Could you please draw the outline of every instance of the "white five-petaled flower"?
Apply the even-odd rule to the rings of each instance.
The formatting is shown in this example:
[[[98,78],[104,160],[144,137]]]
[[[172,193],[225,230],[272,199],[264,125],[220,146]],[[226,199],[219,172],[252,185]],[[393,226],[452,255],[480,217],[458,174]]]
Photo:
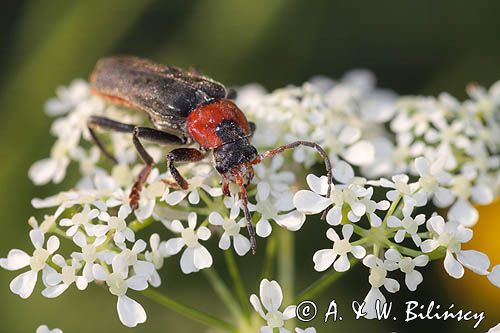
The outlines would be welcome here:
[[[415,167],[420,177],[418,181],[423,192],[433,196],[433,202],[439,207],[446,207],[450,205],[454,199],[453,192],[444,186],[449,184],[451,180],[451,175],[444,170],[444,159],[442,158],[438,159],[432,163],[426,158],[419,157],[415,161]]]
[[[418,233],[418,227],[425,223],[425,214],[419,214],[414,218],[407,214],[405,210],[403,219],[401,220],[395,216],[391,215],[387,220],[387,225],[391,228],[401,228],[395,233],[394,239],[397,243],[401,243],[404,239],[406,234],[409,234],[416,246],[420,246],[421,242],[422,242],[420,236],[416,233]]]
[[[404,203],[403,211],[408,214],[412,211],[414,207],[419,207],[424,206],[427,202],[427,195],[423,192],[417,191],[419,187],[419,183],[408,183],[409,179],[408,175],[400,174],[392,177],[392,181],[384,178],[380,178],[380,184],[382,187],[391,188],[386,194],[387,199],[388,199],[392,202],[396,201],[401,195]]]
[[[364,300],[365,304],[363,310],[366,314],[364,318],[371,319],[377,318],[377,305],[381,310],[383,305],[387,300],[380,290],[382,286],[388,291],[392,293],[399,291],[400,287],[399,283],[395,279],[389,278],[387,276],[388,269],[385,263],[374,255],[370,254],[363,259],[363,264],[370,269],[369,281],[371,288]]]
[[[37,328],[35,333],[62,333],[64,332],[60,329],[59,328],[49,329],[47,325],[42,325]]]
[[[304,190],[300,190],[294,195],[293,202],[298,211],[307,214],[316,214],[322,212],[331,205],[326,217],[326,221],[331,225],[339,225],[342,220],[344,204],[350,208],[347,215],[352,222],[359,220],[358,216],[363,216],[366,212],[366,207],[363,201],[363,197],[369,195],[369,191],[362,186],[357,184],[339,185],[332,185],[331,190],[330,197],[326,199],[328,184],[328,180],[326,176],[322,176],[319,178],[311,174],[306,178],[308,184],[312,191]]]
[[[106,212],[100,214],[99,218],[103,221],[108,223],[105,225],[97,225],[94,227],[95,235],[99,237],[100,236],[105,236],[109,232],[114,232],[113,240],[118,244],[123,244],[127,240],[134,243],[135,238],[135,234],[127,225],[126,219],[132,211],[129,205],[124,205],[119,208],[118,216],[111,216]]]
[[[112,272],[108,272],[104,267],[98,264],[94,264],[93,269],[93,273],[96,280],[105,281],[109,289],[110,293],[118,297],[117,302],[117,309],[120,320],[126,327],[135,327],[137,324],[145,322],[147,317],[144,308],[137,302],[126,295],[129,288],[138,291],[145,290],[148,285],[147,278],[140,275],[129,276],[129,270],[127,264],[116,255],[112,262]]]
[[[415,267],[424,267],[429,261],[428,255],[420,255],[414,258],[408,257],[403,257],[397,250],[393,249],[389,249],[385,252],[385,256],[386,260],[385,263],[387,270],[392,271],[398,269],[405,274],[405,282],[409,290],[414,291],[416,290],[418,285],[423,281],[423,277],[421,273],[415,270]]]
[[[263,279],[260,284],[260,301],[258,296],[254,294],[251,295],[250,300],[253,307],[266,322],[267,325],[261,327],[260,333],[272,333],[276,327],[280,333],[289,333],[290,331],[284,328],[285,321],[295,317],[296,305],[291,305],[285,308],[285,309],[282,313],[279,309],[283,300],[283,296],[281,288],[276,281],[270,281],[266,279]],[[263,312],[265,308],[267,312]]]
[[[18,295],[22,298],[28,298],[32,293],[38,278],[38,272],[41,271],[44,276],[48,273],[48,268],[47,261],[52,254],[58,249],[60,244],[59,239],[55,236],[51,236],[47,242],[47,249],[43,248],[45,238],[43,233],[39,230],[30,230],[30,238],[35,250],[31,256],[21,250],[15,249],[11,250],[6,258],[0,259],[0,266],[5,269],[10,270],[18,270],[30,265],[30,270],[19,275],[11,281],[10,288],[13,293]]]
[[[282,191],[281,195],[277,198],[271,194],[272,190],[271,186],[266,182],[260,182],[257,184],[256,205],[249,204],[249,210],[259,212],[262,216],[256,224],[256,234],[259,236],[264,238],[269,236],[272,231],[270,220],[274,220],[279,225],[293,231],[299,230],[303,224],[305,220],[304,214],[300,213],[295,210],[289,211],[293,209],[292,193],[288,191]],[[287,213],[279,213],[281,212],[289,212]]]
[[[88,282],[92,282],[94,280],[92,270],[93,265],[98,258],[99,260],[100,254],[97,248],[100,245],[105,242],[105,237],[96,237],[93,242],[89,243],[87,237],[81,232],[77,232],[73,238],[74,243],[81,248],[81,252],[72,252],[71,257],[79,262],[84,264],[82,275]]]
[[[67,236],[74,236],[80,228],[84,229],[87,235],[92,236],[94,235],[92,220],[96,218],[99,214],[99,209],[91,209],[89,205],[85,205],[84,209],[80,212],[76,213],[70,218],[64,218],[59,222],[60,226],[69,227],[66,231]]]
[[[210,165],[206,164],[199,164],[194,171],[195,175],[191,178],[187,179],[188,185],[189,183],[189,188],[185,190],[181,189],[165,193],[161,199],[170,205],[173,206],[178,204],[187,197],[189,203],[195,205],[200,202],[200,196],[199,191],[202,190],[209,194],[209,195],[213,197],[217,197],[222,195],[222,189],[212,187],[206,184],[207,179],[209,179],[211,174],[213,174],[213,169]]]
[[[364,258],[366,251],[361,245],[351,245],[349,240],[353,233],[353,226],[348,224],[342,226],[342,234],[344,239],[340,239],[338,235],[333,228],[328,229],[326,235],[333,243],[333,247],[330,249],[325,249],[317,251],[313,256],[313,260],[315,264],[314,269],[318,271],[324,271],[333,265],[334,269],[339,272],[347,271],[350,267],[350,263],[347,256],[348,253],[352,253],[352,255],[358,259]]]
[[[174,255],[180,252],[183,247],[186,246],[186,248],[181,256],[180,265],[182,271],[186,274],[192,273],[211,266],[213,262],[211,254],[204,246],[199,243],[199,240],[208,240],[210,237],[210,230],[202,225],[196,231],[197,217],[196,213],[190,213],[188,216],[188,226],[186,229],[179,220],[173,220],[170,228],[173,232],[180,233],[181,237],[169,239],[165,244],[165,250],[168,255]]]
[[[65,259],[61,255],[57,254],[52,257],[52,262],[61,268],[61,274],[51,268],[44,278],[45,282],[48,286],[42,291],[42,295],[48,298],[53,298],[57,297],[70,287],[71,284],[75,283],[78,289],[82,290],[86,289],[88,282],[84,276],[78,276],[77,273],[81,265],[76,260],[72,260],[71,265],[66,264]]]
[[[250,250],[251,246],[250,242],[247,238],[240,234],[241,228],[245,228],[248,222],[244,219],[240,219],[239,223],[234,220],[238,217],[234,215],[234,209],[228,219],[221,216],[218,212],[214,212],[210,213],[209,218],[210,224],[217,226],[221,226],[224,231],[221,237],[218,245],[220,249],[227,250],[231,245],[231,237],[233,241],[233,245],[235,250],[239,256],[243,256]]]
[[[467,242],[471,239],[473,234],[471,229],[467,228],[455,221],[449,221],[445,223],[444,219],[440,216],[435,216],[427,221],[427,227],[434,238],[422,241],[421,248],[424,253],[428,253],[440,247],[446,248],[446,254],[444,262],[445,269],[449,275],[457,279],[462,277],[464,273],[463,265],[478,274],[483,275],[487,275],[490,264],[489,258],[483,253],[473,250],[461,250],[461,244]]]
[[[150,261],[141,260],[137,257],[146,249],[147,244],[143,239],[138,239],[133,246],[131,250],[122,245],[121,246],[122,251],[113,258],[113,260],[121,261],[125,266],[129,267],[129,266],[133,267],[134,273],[139,276],[142,276],[149,280],[155,269],[154,265]]]

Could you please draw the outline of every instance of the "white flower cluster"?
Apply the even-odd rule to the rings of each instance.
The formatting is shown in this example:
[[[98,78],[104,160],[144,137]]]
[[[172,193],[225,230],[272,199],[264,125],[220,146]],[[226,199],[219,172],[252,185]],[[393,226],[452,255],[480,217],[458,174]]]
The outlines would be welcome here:
[[[302,139],[314,141],[326,149],[334,163],[341,158],[356,166],[370,166],[375,158],[375,146],[370,142],[381,140],[384,134],[384,128],[380,124],[390,119],[395,111],[396,94],[388,90],[376,89],[374,75],[368,71],[358,70],[347,73],[339,83],[324,77],[317,77],[299,87],[286,87],[267,94],[263,88],[257,85],[249,85],[239,89],[237,102],[251,119],[257,123],[257,131],[253,141],[260,147],[273,147],[280,144]],[[297,149],[293,155],[294,160],[309,167],[316,161],[314,153],[305,149]]]
[[[432,260],[444,258],[444,268],[453,278],[460,278],[466,268],[483,275],[500,288],[500,264],[492,268],[486,254],[460,247],[472,238],[471,226],[478,220],[473,204],[491,203],[500,190],[499,128],[500,84],[496,84],[488,91],[478,87],[470,88],[471,100],[461,103],[444,93],[439,98],[399,97],[392,92],[375,88],[373,75],[364,71],[354,71],[338,82],[319,77],[298,87],[287,87],[268,94],[255,85],[240,88],[237,103],[258,127],[252,141],[259,152],[300,138],[315,141],[326,149],[332,159],[334,184],[327,196],[328,178],[305,173],[317,160],[309,150],[301,149],[256,166],[253,184],[248,188],[249,205],[259,237],[269,237],[276,226],[295,232],[301,230],[307,215],[325,213],[327,238],[333,243],[329,248],[317,250],[312,259],[316,271],[348,271],[354,256],[369,268],[370,291],[366,298],[368,318],[377,300],[386,300],[379,288],[396,293],[401,285],[387,275],[396,270],[404,272],[407,289],[414,291],[424,278],[418,270]],[[103,115],[126,123],[142,125],[148,121],[143,114],[115,107],[92,95],[86,82],[77,79],[68,87],[59,89],[55,98],[46,103],[47,114],[58,117],[50,130],[57,138],[48,158],[35,162],[28,174],[37,185],[62,182],[67,172],[76,164],[82,177],[72,189],[43,199],[32,199],[35,208],[52,208],[54,214],[46,215],[40,223],[30,217],[30,235],[34,248],[32,255],[16,249],[0,260],[0,266],[9,270],[29,269],[12,280],[9,288],[23,299],[31,296],[41,271],[44,297],[58,297],[72,285],[83,291],[91,283],[104,284],[117,299],[118,316],[124,325],[133,327],[147,319],[142,306],[127,295],[129,289],[140,291],[161,285],[160,273],[165,261],[179,254],[180,269],[187,275],[213,266],[210,238],[217,235],[219,249],[245,256],[251,248],[237,188],[230,188],[231,196],[224,197],[219,177],[208,159],[195,164],[180,165],[179,170],[189,183],[189,189],[179,189],[162,160],[162,150],[156,145],[146,143],[146,149],[157,162],[143,187],[137,209],[129,207],[129,193],[143,166],[129,134],[98,131],[119,162],[112,166],[92,143],[85,124],[90,115]],[[253,294],[250,302],[266,323],[261,332],[285,331],[284,322],[295,315],[293,306],[279,312],[282,301],[281,287],[274,281],[262,280],[259,298]],[[135,235],[155,222],[165,225],[165,233],[150,235],[149,244]],[[450,207],[446,219],[436,214],[426,216],[416,210],[431,203],[439,207]],[[69,241],[74,249],[66,254],[58,252],[60,239]],[[297,190],[297,179],[306,178],[310,190]],[[295,332],[315,332],[314,328],[297,328]],[[352,166],[358,167],[363,177],[357,177]]]
[[[339,272],[347,271],[351,266],[347,255],[351,253],[356,259],[363,259],[363,264],[370,269],[369,282],[371,289],[366,298],[366,318],[375,318],[375,305],[377,301],[385,302],[385,298],[379,289],[382,285],[387,291],[393,293],[399,291],[400,285],[396,280],[387,277],[388,272],[399,270],[405,274],[405,283],[410,291],[414,291],[423,280],[423,275],[414,268],[425,266],[429,261],[429,255],[435,260],[444,256],[444,267],[450,276],[458,279],[463,276],[465,267],[478,274],[487,276],[493,284],[499,286],[499,264],[490,270],[490,260],[486,254],[473,250],[462,250],[461,245],[472,239],[473,231],[469,229],[467,216],[451,216],[448,221],[436,214],[427,219],[425,214],[415,214],[416,209],[425,205],[430,197],[439,195],[440,181],[436,178],[435,190],[431,191],[427,188],[428,174],[424,172],[413,182],[404,174],[393,175],[392,180],[383,178],[373,181],[369,181],[361,177],[355,177],[352,169],[346,162],[339,162],[332,175],[338,181],[327,198],[327,178],[308,175],[307,181],[311,190],[300,190],[294,196],[294,203],[298,211],[307,214],[318,214],[327,209],[326,222],[331,226],[341,226],[342,239],[333,228],[329,228],[325,236],[334,243],[330,248],[319,250],[313,255],[314,269],[321,272],[331,268]],[[416,168],[421,171],[428,170],[430,163],[425,157],[415,159]],[[371,199],[375,187],[378,192],[385,189],[386,199],[378,202]],[[356,233],[356,241],[350,239]],[[376,213],[382,213],[383,219]],[[435,169],[436,175],[441,171]]]

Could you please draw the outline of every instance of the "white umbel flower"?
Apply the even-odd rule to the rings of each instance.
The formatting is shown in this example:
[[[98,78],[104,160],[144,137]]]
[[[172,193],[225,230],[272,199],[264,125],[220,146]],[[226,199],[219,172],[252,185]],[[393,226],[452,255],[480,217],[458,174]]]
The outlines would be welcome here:
[[[146,277],[138,275],[129,276],[129,271],[126,263],[117,256],[112,260],[112,272],[110,273],[102,266],[98,264],[94,264],[93,269],[93,273],[96,280],[105,281],[109,289],[110,293],[118,297],[117,302],[117,309],[120,320],[126,327],[135,327],[137,324],[146,322],[147,317],[144,308],[137,302],[126,295],[129,288],[138,291],[145,290],[148,285]]]
[[[296,305],[291,305],[285,308],[285,309],[282,313],[279,309],[283,300],[283,296],[281,288],[276,281],[270,281],[266,279],[263,279],[260,284],[260,298],[253,293],[250,298],[250,302],[257,313],[265,320],[267,325],[261,327],[260,333],[272,333],[276,327],[280,333],[289,333],[290,331],[284,328],[285,321],[295,317]]]
[[[446,254],[444,262],[445,269],[449,275],[457,279],[461,278],[464,273],[463,265],[478,274],[483,275],[487,275],[490,264],[489,258],[483,253],[473,250],[461,250],[461,244],[469,241],[473,235],[472,230],[465,227],[459,223],[454,221],[449,221],[445,223],[444,219],[440,216],[433,216],[428,222],[427,226],[434,238],[423,241],[420,247],[424,253],[429,253],[441,246],[446,248]]]
[[[363,258],[363,264],[370,268],[369,282],[371,286],[371,288],[364,300],[365,305],[363,309],[366,314],[364,318],[371,319],[377,318],[376,305],[379,304],[380,310],[386,301],[385,297],[379,289],[383,286],[388,291],[392,293],[399,291],[400,287],[399,283],[394,279],[387,277],[388,268],[382,260],[371,254]]]
[[[427,265],[429,261],[428,255],[421,255],[414,258],[408,257],[403,257],[396,249],[390,249],[385,252],[385,257],[386,259],[385,264],[388,270],[391,271],[398,269],[405,274],[405,282],[409,290],[414,291],[416,290],[418,285],[423,281],[423,277],[421,273],[415,270],[415,267],[423,267]]]
[[[190,213],[188,216],[188,226],[186,229],[179,220],[172,221],[170,228],[173,232],[181,234],[181,237],[169,239],[165,244],[165,250],[168,255],[174,255],[180,252],[183,247],[186,246],[186,248],[181,256],[180,265],[182,271],[186,274],[192,273],[212,266],[213,260],[211,254],[204,246],[199,243],[199,240],[208,240],[210,237],[210,231],[208,228],[201,226],[196,231],[197,217],[196,213]]]
[[[0,259],[0,266],[5,269],[10,270],[18,270],[30,265],[30,270],[19,275],[11,281],[10,288],[13,293],[18,295],[22,298],[28,298],[32,293],[38,278],[38,272],[41,271],[44,276],[48,273],[48,268],[47,261],[52,254],[58,249],[60,244],[59,239],[55,236],[51,236],[47,242],[46,249],[43,247],[45,238],[43,233],[38,230],[30,230],[30,238],[35,250],[31,256],[21,250],[15,249],[11,250],[6,258]]]
[[[391,228],[399,228],[396,232],[394,239],[397,243],[401,243],[404,239],[406,234],[410,235],[412,239],[416,246],[420,246],[421,242],[422,242],[420,236],[417,234],[419,226],[424,224],[426,220],[424,214],[419,214],[414,218],[410,216],[405,212],[402,220],[401,220],[395,216],[390,216],[387,220],[387,225]]]
[[[240,234],[240,230],[246,227],[247,221],[241,218],[239,222],[234,221],[236,217],[233,210],[229,218],[223,218],[218,212],[214,212],[210,213],[209,218],[209,222],[213,225],[222,227],[224,231],[221,237],[218,245],[220,249],[227,250],[231,245],[231,239],[235,250],[239,256],[243,256],[250,250],[251,246],[250,241],[244,236]]]
[[[99,218],[103,221],[108,223],[105,225],[96,225],[94,228],[96,236],[105,236],[109,232],[114,232],[113,240],[114,240],[116,244],[123,244],[127,240],[131,242],[135,242],[135,235],[133,231],[127,225],[126,219],[132,211],[129,205],[124,205],[119,208],[118,216],[111,216],[106,212],[100,214]]]
[[[330,249],[325,249],[317,251],[313,256],[313,260],[315,264],[314,269],[320,272],[324,271],[333,265],[333,267],[336,271],[341,272],[347,271],[350,267],[350,263],[347,256],[348,252],[358,259],[364,258],[366,251],[361,245],[351,245],[349,240],[353,233],[353,226],[348,224],[342,227],[342,231],[343,239],[340,239],[338,235],[333,228],[328,229],[326,236],[333,242],[333,247]]]
[[[61,273],[53,271],[47,274],[45,280],[48,285],[42,292],[42,295],[48,298],[54,298],[59,296],[65,291],[66,291],[74,282],[79,290],[84,290],[88,286],[88,282],[85,277],[76,275],[80,267],[79,263],[73,260],[71,265],[67,265],[65,259],[61,255],[55,254],[52,259],[53,263],[61,268]]]

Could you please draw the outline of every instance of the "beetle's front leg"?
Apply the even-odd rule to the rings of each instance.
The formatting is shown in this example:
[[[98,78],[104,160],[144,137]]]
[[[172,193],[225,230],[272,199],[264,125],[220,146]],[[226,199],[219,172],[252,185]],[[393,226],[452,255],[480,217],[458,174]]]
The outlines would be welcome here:
[[[206,154],[194,148],[178,148],[173,150],[167,155],[168,165],[170,172],[179,186],[184,190],[188,189],[189,185],[188,182],[184,179],[175,166],[175,162],[196,162],[201,160]]]

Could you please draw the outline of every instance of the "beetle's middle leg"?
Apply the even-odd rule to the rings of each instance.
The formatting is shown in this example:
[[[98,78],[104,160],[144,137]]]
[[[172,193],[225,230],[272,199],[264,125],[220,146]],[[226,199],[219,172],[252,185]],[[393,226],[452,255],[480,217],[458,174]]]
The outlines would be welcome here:
[[[135,147],[144,163],[146,164],[139,174],[136,181],[133,186],[129,197],[130,199],[130,205],[132,209],[137,209],[141,190],[151,171],[154,160],[141,143],[140,139],[143,139],[161,144],[178,144],[176,145],[186,144],[185,139],[153,128],[144,127],[118,122],[104,117],[92,116],[88,120],[88,126],[92,137],[97,146],[100,148],[104,155],[116,162],[116,158],[104,148],[104,146],[98,138],[92,128],[100,128],[115,131],[133,134],[133,142]]]
[[[201,160],[205,157],[205,153],[196,149],[192,148],[178,148],[173,150],[167,155],[168,165],[170,172],[179,186],[183,189],[188,189],[189,184],[179,172],[175,166],[175,162],[196,162]]]

